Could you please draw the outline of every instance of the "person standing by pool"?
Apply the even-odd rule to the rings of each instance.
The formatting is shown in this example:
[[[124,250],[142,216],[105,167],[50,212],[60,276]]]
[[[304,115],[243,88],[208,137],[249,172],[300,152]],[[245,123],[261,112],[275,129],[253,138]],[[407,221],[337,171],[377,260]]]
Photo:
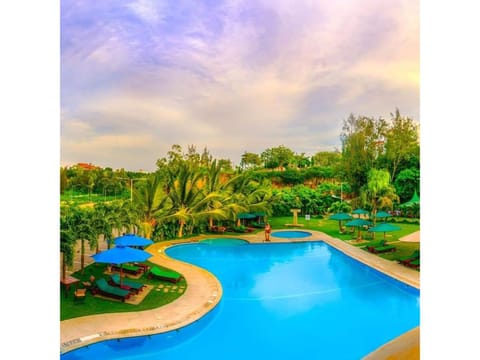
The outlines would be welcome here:
[[[271,227],[269,223],[268,222],[265,226],[265,241],[270,241],[270,239]]]

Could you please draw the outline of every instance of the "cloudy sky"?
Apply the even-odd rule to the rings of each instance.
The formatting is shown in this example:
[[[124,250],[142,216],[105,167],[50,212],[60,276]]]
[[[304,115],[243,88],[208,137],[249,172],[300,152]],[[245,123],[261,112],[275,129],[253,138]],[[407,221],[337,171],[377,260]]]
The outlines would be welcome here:
[[[61,8],[61,165],[66,167],[82,161],[105,167],[154,171],[156,160],[165,156],[173,144],[180,144],[186,151],[187,145],[194,144],[200,153],[206,146],[215,158],[229,158],[236,165],[245,151],[259,153],[268,148],[284,145],[296,152],[311,155],[319,151],[339,149],[342,121],[351,114],[389,118],[397,106],[402,114],[419,120],[419,0],[360,0],[314,1],[310,0],[158,1],[141,0],[133,1],[84,1],[62,0]]]

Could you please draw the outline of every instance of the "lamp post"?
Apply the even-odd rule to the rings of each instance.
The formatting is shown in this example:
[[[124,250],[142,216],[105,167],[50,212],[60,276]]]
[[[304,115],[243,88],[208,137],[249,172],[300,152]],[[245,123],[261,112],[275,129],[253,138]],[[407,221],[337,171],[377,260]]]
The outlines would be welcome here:
[[[145,178],[134,178],[136,179],[128,178],[118,178],[121,179],[130,180],[130,201],[133,201],[133,181],[142,180],[148,180]]]

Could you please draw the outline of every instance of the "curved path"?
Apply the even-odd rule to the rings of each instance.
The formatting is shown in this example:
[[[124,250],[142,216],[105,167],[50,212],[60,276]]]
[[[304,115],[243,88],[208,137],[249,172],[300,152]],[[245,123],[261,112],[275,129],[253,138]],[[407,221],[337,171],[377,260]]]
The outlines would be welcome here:
[[[82,317],[61,321],[61,353],[68,351],[93,343],[108,339],[155,334],[170,331],[187,325],[197,320],[214,308],[221,298],[222,294],[222,287],[218,280],[209,272],[196,266],[173,259],[165,255],[164,250],[175,244],[195,242],[202,239],[216,237],[242,238],[250,242],[264,242],[263,231],[256,234],[241,234],[234,236],[203,235],[186,240],[177,240],[162,242],[149,246],[147,250],[154,255],[149,261],[171,268],[183,274],[188,284],[185,293],[173,302],[156,309],[129,313],[102,314]],[[314,239],[325,242],[352,257],[390,276],[419,289],[420,285],[420,276],[419,272],[372,254],[319,231],[308,230]],[[372,360],[389,358],[398,360],[419,358],[419,327],[386,344],[376,351],[368,355],[365,359]],[[272,242],[295,242],[310,241],[310,237],[288,239],[271,237]],[[408,356],[404,357],[405,352]]]

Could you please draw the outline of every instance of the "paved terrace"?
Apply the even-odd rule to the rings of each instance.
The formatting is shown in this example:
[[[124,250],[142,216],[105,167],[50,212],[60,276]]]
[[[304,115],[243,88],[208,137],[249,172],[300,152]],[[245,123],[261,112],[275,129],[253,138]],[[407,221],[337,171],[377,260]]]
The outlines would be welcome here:
[[[196,266],[172,259],[165,255],[164,250],[172,245],[195,242],[202,239],[216,237],[242,238],[252,243],[264,242],[264,235],[262,230],[255,234],[239,234],[235,236],[226,236],[204,235],[184,240],[176,240],[153,244],[146,250],[153,254],[149,261],[168,267],[183,274],[188,284],[185,293],[173,302],[156,309],[137,312],[125,313],[101,314],[61,321],[60,329],[61,339],[60,345],[62,353],[97,342],[109,339],[156,334],[174,330],[187,325],[197,320],[214,308],[220,300],[222,295],[222,288],[220,282],[209,272]],[[316,240],[323,241],[350,256],[392,277],[419,289],[420,285],[420,276],[419,272],[372,254],[319,231],[307,230],[312,233],[312,237],[287,239],[271,237],[272,242],[298,242]],[[368,355],[364,360],[389,359],[394,360],[419,358],[419,327],[384,345],[376,351]]]

